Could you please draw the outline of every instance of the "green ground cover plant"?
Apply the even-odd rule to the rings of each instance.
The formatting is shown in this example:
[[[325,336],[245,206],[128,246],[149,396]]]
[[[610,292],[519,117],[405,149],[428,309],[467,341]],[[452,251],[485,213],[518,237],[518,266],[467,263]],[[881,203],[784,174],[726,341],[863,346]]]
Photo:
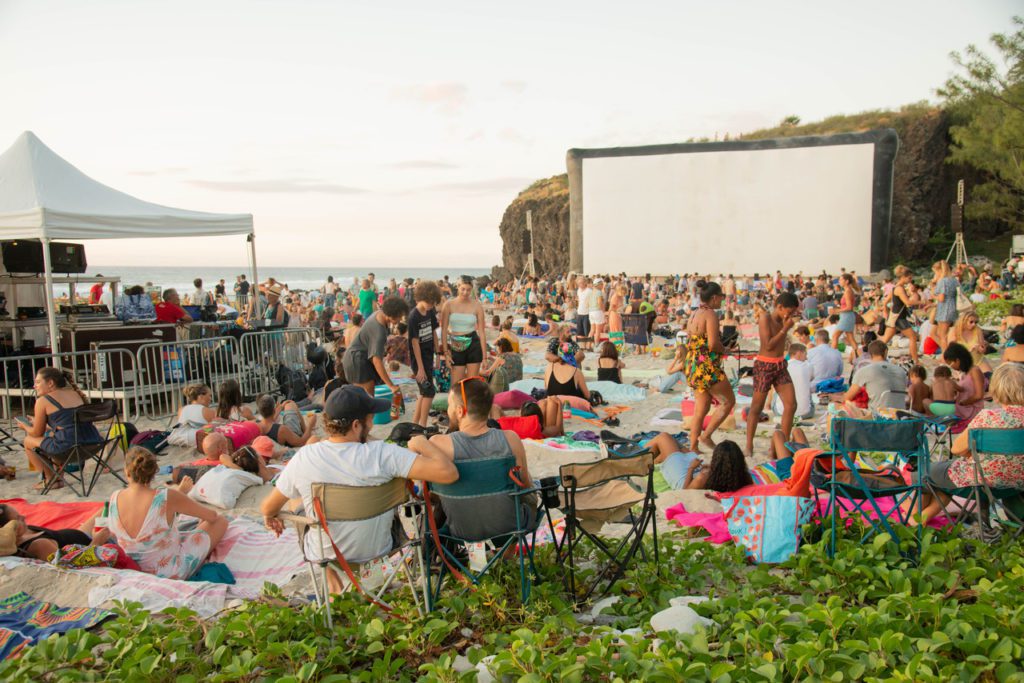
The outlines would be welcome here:
[[[131,604],[118,607],[118,616],[95,632],[76,631],[41,642],[18,659],[0,664],[0,681],[148,680],[173,681],[473,681],[477,671],[457,671],[455,658],[462,656],[472,664],[485,660],[498,681],[700,681],[813,680],[848,681],[1024,681],[1024,551],[1019,543],[1004,541],[992,547],[929,530],[917,566],[902,558],[896,544],[883,534],[864,547],[844,540],[830,561],[819,544],[807,544],[784,565],[747,565],[742,550],[730,544],[717,546],[667,535],[660,575],[644,564],[629,572],[614,592],[622,599],[604,613],[620,618],[613,625],[585,626],[576,622],[548,554],[540,554],[543,577],[526,609],[517,603],[516,573],[508,566],[474,592],[448,592],[441,609],[419,620],[406,596],[395,596],[409,620],[390,618],[354,596],[336,600],[334,638],[312,608],[289,606],[277,591],[206,622],[187,609],[171,609],[154,616]],[[712,599],[694,608],[716,624],[691,634],[651,633],[649,617],[679,595],[707,595]],[[639,633],[621,633],[636,626]]]

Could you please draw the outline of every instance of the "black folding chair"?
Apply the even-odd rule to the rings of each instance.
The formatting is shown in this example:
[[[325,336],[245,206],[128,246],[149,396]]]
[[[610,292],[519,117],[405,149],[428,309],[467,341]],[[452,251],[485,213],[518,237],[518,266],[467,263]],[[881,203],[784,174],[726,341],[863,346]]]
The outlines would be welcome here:
[[[69,479],[78,485],[71,484],[71,489],[84,498],[90,495],[99,477],[104,471],[108,471],[126,486],[126,480],[108,465],[110,458],[119,447],[123,432],[120,421],[117,402],[113,400],[104,400],[73,408],[73,423],[74,441],[69,448],[61,452],[50,453],[38,448],[34,450],[55,473],[42,490],[42,494],[47,494],[57,481]],[[97,429],[100,434],[99,441],[82,439],[83,427],[108,421],[105,430]],[[95,464],[91,477],[87,475],[87,466],[90,462]]]
[[[651,530],[655,568],[659,572],[659,553],[657,539],[657,515],[653,481],[654,455],[649,452],[629,457],[614,456],[594,462],[569,464],[560,467],[558,480],[560,505],[565,517],[565,535],[555,545],[558,561],[569,569],[565,574],[567,592],[578,604],[593,597],[606,595],[632,564],[638,553],[646,562],[647,558],[643,545],[644,535],[649,526]],[[585,538],[607,560],[586,585],[577,587],[575,556]],[[597,534],[606,522],[624,522],[631,526],[620,539],[603,539]],[[633,510],[638,504],[640,508],[639,515]],[[636,479],[643,481],[643,486],[637,486]]]

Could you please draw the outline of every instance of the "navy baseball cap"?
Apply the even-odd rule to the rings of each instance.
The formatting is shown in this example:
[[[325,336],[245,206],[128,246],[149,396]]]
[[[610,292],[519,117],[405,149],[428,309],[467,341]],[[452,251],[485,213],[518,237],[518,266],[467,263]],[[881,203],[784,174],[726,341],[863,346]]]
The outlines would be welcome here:
[[[363,388],[353,385],[345,385],[332,391],[325,404],[325,413],[331,419],[361,419],[370,414],[386,412],[390,410],[391,405],[388,400],[371,397]]]

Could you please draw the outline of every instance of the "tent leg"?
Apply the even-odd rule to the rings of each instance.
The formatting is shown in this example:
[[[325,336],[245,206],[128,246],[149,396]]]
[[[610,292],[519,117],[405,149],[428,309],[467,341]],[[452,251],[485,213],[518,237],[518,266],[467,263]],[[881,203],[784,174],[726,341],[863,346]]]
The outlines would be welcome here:
[[[253,297],[253,306],[254,317],[258,319],[262,317],[263,313],[262,306],[262,301],[259,295],[259,285],[255,241],[255,235],[253,231],[247,237],[250,249],[250,259],[252,274],[252,282],[250,288],[250,296]]]
[[[47,315],[50,345],[55,367],[60,367],[58,352],[58,333],[54,308],[52,267],[50,249],[50,238],[41,239],[44,265],[44,281],[45,291],[44,296]]]

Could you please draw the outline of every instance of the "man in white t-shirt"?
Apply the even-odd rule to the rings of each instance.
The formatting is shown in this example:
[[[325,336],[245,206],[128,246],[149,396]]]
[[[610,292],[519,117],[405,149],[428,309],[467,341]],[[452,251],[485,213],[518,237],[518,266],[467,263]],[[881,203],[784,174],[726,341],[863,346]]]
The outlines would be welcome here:
[[[577,337],[582,340],[590,337],[590,317],[589,317],[592,293],[590,286],[590,280],[586,277],[582,277],[577,293],[576,330]]]
[[[265,526],[279,536],[284,526],[276,516],[290,499],[301,499],[305,515],[315,517],[311,489],[313,483],[333,483],[354,486],[375,486],[400,478],[439,483],[452,483],[458,479],[458,472],[451,458],[421,435],[410,440],[408,449],[382,441],[367,442],[374,413],[390,411],[390,401],[370,397],[361,387],[346,384],[331,393],[324,408],[324,427],[328,435],[327,440],[307,445],[299,449],[278,478],[274,488],[261,505]],[[327,524],[335,543],[349,562],[360,562],[379,556],[392,548],[391,530],[395,514],[391,511],[370,519],[355,521],[332,521]],[[306,554],[312,558],[333,557],[334,552],[327,537],[321,542],[317,533],[310,531],[305,538]],[[328,582],[332,592],[340,592],[343,586],[335,572],[328,572]]]

